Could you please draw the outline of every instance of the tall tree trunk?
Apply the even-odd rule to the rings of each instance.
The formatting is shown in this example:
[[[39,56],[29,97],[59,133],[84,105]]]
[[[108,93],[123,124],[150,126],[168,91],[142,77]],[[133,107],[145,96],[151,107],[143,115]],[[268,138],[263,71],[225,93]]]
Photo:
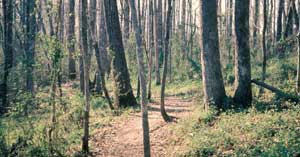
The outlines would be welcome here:
[[[85,153],[86,157],[89,152],[89,117],[90,103],[90,99],[89,80],[90,82],[89,75],[89,71],[90,67],[89,62],[88,43],[88,31],[89,27],[88,26],[87,7],[87,0],[82,0],[82,16],[81,20],[82,20],[81,30],[82,40],[83,52],[82,52],[84,68],[84,103],[85,101],[84,110],[84,134],[82,140],[82,149],[83,153]]]
[[[148,27],[149,31],[148,38],[148,49],[149,55],[148,53],[149,63],[149,71],[148,88],[148,99],[151,99],[151,91],[152,77],[152,73],[153,57],[153,50],[154,45],[153,31],[153,0],[148,0],[149,5],[148,16]]]
[[[142,44],[141,27],[138,22],[137,17],[136,11],[135,4],[134,0],[128,0],[131,2],[129,2],[131,10],[131,15],[133,20],[133,24],[135,32],[137,51],[136,51],[138,66],[139,79],[141,87],[141,99],[142,119],[143,135],[144,155],[145,157],[149,157],[151,156],[149,128],[148,116],[147,101],[147,87],[144,64],[143,59],[143,48]]]
[[[125,107],[132,106],[136,106],[137,104],[136,100],[133,94],[132,87],[130,82],[130,78],[127,66],[122,40],[122,36],[120,26],[118,13],[117,4],[116,0],[104,0],[105,12],[106,21],[108,36],[108,38],[110,46],[110,51],[112,58],[113,79],[115,83],[118,93],[118,98],[120,106]]]
[[[266,78],[266,64],[267,56],[266,58],[267,52],[266,38],[267,24],[267,0],[264,0],[263,3],[264,3],[263,6],[263,28],[262,41],[262,45],[263,49],[262,56],[263,61],[262,62],[262,82],[264,82]],[[263,90],[263,88],[261,88],[260,91],[261,93]]]
[[[106,83],[105,78],[104,69],[102,66],[102,62],[101,55],[103,55],[107,53],[106,50],[107,37],[105,19],[104,10],[104,6],[103,1],[99,1],[100,15],[99,28],[100,26],[100,43],[96,42],[95,37],[95,35],[91,34],[94,40],[94,43],[93,43],[95,50],[95,54],[98,67],[98,74],[100,78],[100,82],[101,88],[103,91],[106,99],[107,99],[110,109],[114,109],[110,98],[109,93],[106,87]]]
[[[218,108],[222,108],[225,97],[225,90],[221,70],[220,56],[219,47],[219,43],[217,17],[217,0],[200,0],[200,17],[201,15],[200,22],[200,44],[202,52],[201,55],[202,73],[202,77],[206,108],[207,109],[209,105],[214,105],[218,107]]]
[[[9,103],[8,98],[8,80],[10,71],[13,65],[13,44],[12,46],[13,40],[13,1],[11,0],[2,0],[3,13],[4,37],[3,51],[4,53],[4,75],[3,82],[0,87],[0,94],[2,101],[0,105],[0,115],[6,112]]]
[[[186,46],[186,26],[185,28],[186,24],[186,0],[182,0],[181,9],[182,9],[181,12],[181,51],[183,59],[185,59],[186,58],[187,60]]]
[[[277,19],[277,30],[276,41],[278,42],[282,37],[282,26],[283,16],[285,5],[285,0],[279,0],[278,12]]]
[[[30,100],[26,103],[31,105],[33,104],[34,90],[34,76],[33,76],[35,60],[35,46],[36,28],[36,24],[35,11],[36,5],[34,0],[30,1],[27,1],[26,8],[26,27],[25,32],[26,30],[25,41],[25,56],[26,76],[26,92],[30,95],[29,99]],[[25,108],[25,114],[27,114],[27,105]]]
[[[228,0],[227,9],[227,42],[226,46],[227,44],[228,56],[228,63],[230,63],[232,58],[231,54],[232,48],[232,32],[233,16],[233,0]]]
[[[235,91],[234,98],[235,102],[244,106],[248,106],[250,105],[252,100],[251,81],[251,69],[250,58],[249,35],[249,8],[250,2],[249,0],[239,1],[241,0],[236,0],[235,3],[235,42],[236,46],[235,51],[236,52],[235,57]]]
[[[290,35],[293,33],[293,15],[294,17],[293,12],[294,14],[293,9],[293,0],[291,0],[289,3],[288,10],[287,21],[285,27],[286,25],[284,33],[284,37],[285,39]]]
[[[155,12],[154,19],[154,33],[155,57],[155,71],[156,85],[160,85],[161,81],[160,74],[160,55],[162,52],[162,4],[161,0],[154,0],[154,8]]]
[[[168,66],[169,48],[169,44],[170,32],[172,28],[172,0],[168,0],[168,7],[166,29],[165,39],[164,46],[164,55],[163,70],[163,74],[161,88],[161,101],[160,108],[163,119],[167,122],[171,120],[171,119],[168,115],[165,109],[165,100],[164,102],[165,96],[165,89],[167,73]]]
[[[124,17],[123,32],[123,40],[125,48],[127,46],[127,42],[129,38],[130,32],[129,27],[130,29],[130,20],[131,20],[130,16],[129,12],[130,13],[129,5],[127,1],[128,0],[123,0],[124,8]]]
[[[68,18],[69,22],[68,25],[68,37],[67,35],[68,41],[68,58],[69,64],[68,62],[69,70],[69,79],[73,80],[76,79],[76,63],[74,57],[75,59],[75,42],[76,38],[75,33],[75,0],[69,0],[69,11]]]
[[[260,12],[259,14],[260,8],[260,0],[255,0],[255,7],[254,16],[254,20],[253,35],[253,46],[255,47],[257,44],[257,37],[258,39],[257,35],[259,31],[259,18]]]
[[[298,62],[297,65],[297,69],[296,84],[296,91],[299,95],[300,91],[300,31],[298,34],[298,55],[297,53],[298,57],[297,55]]]

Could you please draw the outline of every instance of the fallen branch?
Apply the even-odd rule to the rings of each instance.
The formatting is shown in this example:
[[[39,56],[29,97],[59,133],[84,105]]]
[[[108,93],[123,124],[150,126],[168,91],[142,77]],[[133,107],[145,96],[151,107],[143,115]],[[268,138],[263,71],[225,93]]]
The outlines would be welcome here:
[[[255,80],[251,80],[251,82],[257,85],[269,90],[285,100],[290,100],[297,103],[299,102],[299,98],[297,96],[286,93],[279,89],[265,83],[254,79]]]

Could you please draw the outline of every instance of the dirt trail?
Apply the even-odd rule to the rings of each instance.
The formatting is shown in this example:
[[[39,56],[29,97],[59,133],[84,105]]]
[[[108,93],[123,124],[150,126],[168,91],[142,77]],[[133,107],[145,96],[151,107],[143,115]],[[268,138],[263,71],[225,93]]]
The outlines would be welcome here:
[[[94,148],[93,155],[97,156],[114,157],[136,157],[143,156],[142,131],[141,118],[140,113],[133,113],[125,119],[115,121],[110,125],[103,128],[97,130],[96,134],[92,137],[91,141]],[[168,140],[172,134],[169,128],[175,122],[169,123],[164,122],[160,114],[159,103],[149,103],[149,118],[150,132],[151,150],[152,156],[166,156],[167,149],[171,146]],[[175,97],[167,97],[165,101],[166,105],[166,109],[169,115],[178,119],[183,117],[188,116],[192,109],[193,103],[191,100],[184,100],[179,97]]]

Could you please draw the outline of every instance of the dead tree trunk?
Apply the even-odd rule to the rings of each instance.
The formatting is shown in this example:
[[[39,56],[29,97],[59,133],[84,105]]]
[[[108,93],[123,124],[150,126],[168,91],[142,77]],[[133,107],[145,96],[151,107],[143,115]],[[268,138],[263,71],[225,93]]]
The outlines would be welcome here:
[[[278,95],[280,97],[285,99],[286,100],[290,100],[297,103],[299,102],[299,98],[297,98],[297,97],[286,93],[282,91],[281,90],[274,87],[263,82],[261,82],[257,80],[251,80],[251,82],[259,86],[269,90],[274,93]]]

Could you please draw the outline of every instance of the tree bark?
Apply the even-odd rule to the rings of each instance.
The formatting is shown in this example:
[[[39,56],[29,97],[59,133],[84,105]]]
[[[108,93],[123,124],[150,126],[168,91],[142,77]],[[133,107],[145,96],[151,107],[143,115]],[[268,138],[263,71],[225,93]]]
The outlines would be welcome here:
[[[223,108],[223,103],[225,96],[225,90],[221,70],[220,56],[219,47],[219,43],[217,17],[217,0],[200,0],[200,13],[201,17],[200,22],[200,46],[202,51],[201,55],[202,73],[202,77],[204,94],[205,106],[207,110],[208,105],[214,105],[219,108]]]
[[[250,105],[252,100],[251,81],[251,69],[250,58],[249,35],[249,6],[250,2],[249,0],[239,1],[241,0],[236,0],[235,3],[235,42],[236,46],[235,51],[236,52],[235,57],[235,91],[234,98],[235,102],[239,104],[244,106],[248,106]]]
[[[130,82],[130,78],[127,66],[122,40],[122,36],[120,26],[118,13],[117,4],[116,0],[104,0],[105,12],[107,30],[108,34],[108,38],[110,46],[110,51],[112,58],[113,79],[115,83],[118,93],[117,93],[120,106],[125,107],[132,106],[136,106],[137,104],[136,100],[133,94],[132,87]]]

